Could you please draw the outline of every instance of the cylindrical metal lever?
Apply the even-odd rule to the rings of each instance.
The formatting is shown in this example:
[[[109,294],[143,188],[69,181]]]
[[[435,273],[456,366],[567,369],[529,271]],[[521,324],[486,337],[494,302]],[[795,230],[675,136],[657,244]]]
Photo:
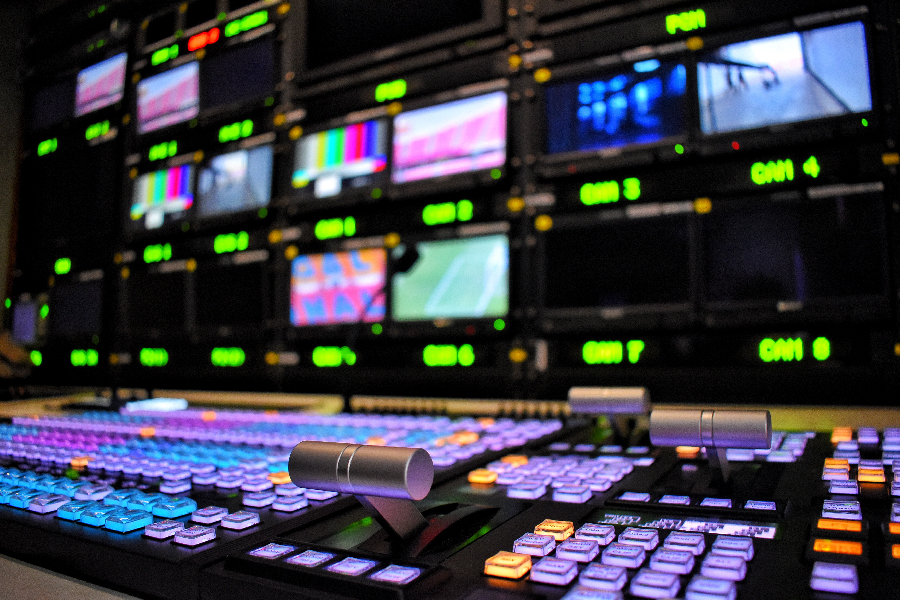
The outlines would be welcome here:
[[[664,409],[651,411],[650,420],[650,436],[652,444],[662,446],[695,446],[713,448],[733,448],[764,449],[770,447],[772,434],[771,417],[769,411],[712,410]]]
[[[375,496],[413,500],[420,500],[426,497],[433,483],[434,469],[432,460],[427,451],[421,449],[310,441],[305,441],[298,444],[291,453],[289,460],[289,471],[292,481],[299,486],[365,496]]]

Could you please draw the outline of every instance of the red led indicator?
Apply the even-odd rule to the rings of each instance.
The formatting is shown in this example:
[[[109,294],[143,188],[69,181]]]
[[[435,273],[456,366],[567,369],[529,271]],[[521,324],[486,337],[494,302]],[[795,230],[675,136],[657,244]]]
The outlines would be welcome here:
[[[198,50],[206,46],[214,43],[218,41],[220,37],[220,32],[219,28],[213,28],[211,30],[197,34],[189,38],[188,45],[188,51],[193,51]]]
[[[740,145],[737,141],[733,141],[731,145],[734,150],[738,150],[740,149]]]

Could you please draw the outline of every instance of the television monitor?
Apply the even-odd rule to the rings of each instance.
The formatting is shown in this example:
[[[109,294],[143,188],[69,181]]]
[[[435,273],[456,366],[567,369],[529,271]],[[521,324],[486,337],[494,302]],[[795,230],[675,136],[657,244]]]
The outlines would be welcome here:
[[[471,97],[400,113],[394,119],[392,181],[398,183],[417,181],[448,175],[491,169],[505,165],[507,134],[507,92],[499,91],[483,95]]]
[[[252,148],[239,150],[213,157],[206,166],[199,171],[197,189],[197,209],[200,217],[211,217],[262,208],[268,205],[271,198],[273,160],[273,145],[263,145]]]
[[[28,301],[20,300],[13,306],[12,315],[11,334],[12,340],[19,344],[32,344],[36,341],[38,313],[38,305],[33,301]]]
[[[29,126],[32,131],[41,130],[58,124],[71,117],[74,105],[75,87],[70,78],[66,80],[49,84],[37,90],[29,106]]]
[[[226,326],[257,326],[262,323],[264,312],[264,271],[261,263],[219,265],[206,263],[201,263],[195,272],[196,290],[196,317],[198,325],[215,327]]]
[[[687,303],[690,299],[690,239],[688,219],[683,214],[664,217],[573,223],[574,227],[556,226],[544,234],[544,308],[556,311],[644,307]]]
[[[272,92],[275,82],[274,55],[273,40],[269,37],[212,55],[202,61],[200,71],[200,106],[204,111],[215,107],[262,97]]]
[[[392,318],[397,321],[420,321],[447,318],[481,318],[506,316],[509,309],[509,241],[505,234],[478,237],[424,241],[416,244],[418,259],[407,271],[395,273],[391,279],[392,301]],[[395,258],[399,258],[406,250],[402,245],[395,249]]]
[[[698,58],[698,86],[701,129],[707,135],[871,111],[872,105],[865,27],[860,21],[763,38],[722,46]]]
[[[73,282],[59,283],[51,290],[49,306],[49,336],[54,337],[60,337],[69,338],[83,336],[91,336],[101,333],[103,298],[103,279],[84,282]]]
[[[126,324],[131,331],[157,330],[168,333],[183,333],[187,322],[186,300],[187,280],[187,272],[179,271],[168,273],[156,273],[135,269],[125,281],[125,290],[121,297],[125,303]]]
[[[387,176],[388,124],[385,120],[373,120],[344,126],[303,136],[297,141],[291,183],[301,196],[320,198],[334,197],[348,190],[376,185],[384,182]]]
[[[302,255],[292,261],[290,295],[290,321],[294,326],[331,325],[345,323],[376,322],[383,321],[385,314],[385,290],[387,253],[381,247],[364,249]]]
[[[121,53],[80,71],[77,78],[75,105],[75,116],[80,116],[121,101],[123,97],[127,63],[127,53]]]
[[[618,70],[595,72],[550,83],[545,87],[546,149],[548,154],[587,152],[651,143],[687,133],[687,69],[679,62],[651,59],[638,62]]]
[[[137,84],[137,117],[139,133],[145,133],[194,118],[199,113],[199,63],[194,61],[147,78]]]
[[[143,227],[148,230],[159,228],[167,222],[183,218],[193,203],[193,187],[194,167],[190,165],[182,165],[141,175],[135,182],[130,215],[131,220],[135,222],[143,221]]]
[[[787,301],[806,302],[816,300],[884,295],[885,285],[883,203],[880,194],[856,194],[812,201],[788,201],[767,203],[747,202],[731,207],[716,208],[702,217],[705,270],[704,296],[708,303],[734,305]]]

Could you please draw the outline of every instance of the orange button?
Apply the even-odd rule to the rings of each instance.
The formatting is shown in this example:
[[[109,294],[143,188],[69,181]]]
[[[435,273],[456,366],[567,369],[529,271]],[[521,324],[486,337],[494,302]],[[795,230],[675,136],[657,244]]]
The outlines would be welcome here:
[[[496,472],[483,468],[481,469],[475,469],[468,474],[468,482],[475,484],[491,484],[495,482],[498,476]]]
[[[288,472],[272,472],[267,475],[267,479],[271,481],[275,485],[279,485],[291,483],[292,481]]]
[[[870,473],[866,473],[860,472],[858,475],[858,481],[865,483],[885,483],[885,476],[883,472]]]
[[[824,462],[824,467],[832,469],[840,469],[849,471],[850,467],[848,459],[826,458]]]
[[[679,458],[691,459],[695,458],[699,455],[700,451],[700,447],[684,446],[676,446],[676,452]]]
[[[503,551],[485,560],[484,574],[488,575],[511,579],[517,579],[522,577],[530,571],[531,567],[531,556]]]
[[[900,559],[900,544],[896,544],[892,545],[892,557],[896,559]]]
[[[900,523],[896,522],[893,522],[889,523],[889,530],[890,534],[895,535],[900,535]]]
[[[155,436],[155,428],[153,427],[144,427],[140,429],[140,435],[143,437],[151,437]]]
[[[839,531],[858,532],[862,532],[862,523],[859,521],[855,521],[836,519],[830,519],[822,518],[818,520],[817,526],[819,529]]]
[[[516,466],[527,464],[529,460],[527,456],[521,455],[507,455],[500,459],[500,463],[501,462],[507,463]]]
[[[836,427],[833,431],[831,438],[831,442],[834,444],[844,441],[852,441],[853,437],[853,432],[852,428],[848,427]]]
[[[815,539],[813,549],[816,552],[852,555],[858,556],[862,555],[862,544],[858,542],[824,539]]]
[[[534,529],[534,533],[540,535],[549,535],[554,537],[557,542],[563,542],[574,534],[574,526],[572,522],[546,519]]]

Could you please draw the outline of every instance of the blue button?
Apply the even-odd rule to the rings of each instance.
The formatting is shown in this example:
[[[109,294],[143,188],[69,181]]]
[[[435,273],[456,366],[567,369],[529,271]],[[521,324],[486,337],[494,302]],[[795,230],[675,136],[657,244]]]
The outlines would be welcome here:
[[[114,531],[125,533],[139,529],[142,529],[153,523],[153,517],[151,513],[143,510],[127,510],[126,512],[109,515],[104,524],[104,528]]]
[[[78,521],[85,510],[94,507],[100,507],[105,506],[100,502],[89,500],[75,500],[62,505],[57,511],[56,516],[65,520]]]
[[[197,510],[197,502],[190,498],[169,498],[153,505],[152,513],[156,516],[168,519],[178,518],[192,513]]]

